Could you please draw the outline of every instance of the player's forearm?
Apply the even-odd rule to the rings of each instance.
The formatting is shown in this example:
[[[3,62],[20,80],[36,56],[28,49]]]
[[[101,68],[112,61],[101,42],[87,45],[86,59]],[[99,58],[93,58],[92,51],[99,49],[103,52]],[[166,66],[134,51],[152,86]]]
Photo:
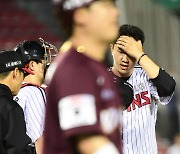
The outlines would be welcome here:
[[[36,154],[42,154],[43,152],[43,136],[42,136],[35,141]]]
[[[150,79],[153,79],[157,77],[158,76],[160,67],[156,64],[146,55],[144,55],[139,61],[139,66],[140,64],[145,71]]]
[[[164,71],[161,70],[159,66],[152,61],[147,55],[143,56],[139,61],[139,63],[146,72],[148,75],[148,76],[157,88],[157,89],[159,96],[168,96],[172,94],[175,88],[176,83],[175,82],[175,81],[169,74]]]
[[[96,136],[90,136],[86,138],[84,138],[80,140],[79,140],[77,149],[78,149],[79,152],[83,154],[110,154],[108,153],[115,154],[120,154],[114,144],[106,137],[98,135],[94,135]]]

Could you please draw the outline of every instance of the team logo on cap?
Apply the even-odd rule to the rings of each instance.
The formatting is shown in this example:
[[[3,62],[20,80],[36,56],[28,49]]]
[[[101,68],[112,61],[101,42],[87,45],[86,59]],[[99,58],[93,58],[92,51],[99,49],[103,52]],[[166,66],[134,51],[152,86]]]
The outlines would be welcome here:
[[[16,66],[21,65],[21,61],[16,61],[14,62],[9,62],[5,64],[6,68]]]

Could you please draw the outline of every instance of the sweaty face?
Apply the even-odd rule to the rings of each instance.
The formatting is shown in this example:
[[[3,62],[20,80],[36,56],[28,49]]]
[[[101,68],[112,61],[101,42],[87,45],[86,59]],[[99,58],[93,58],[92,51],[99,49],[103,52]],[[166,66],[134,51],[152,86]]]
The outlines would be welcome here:
[[[117,36],[119,26],[118,25],[118,20],[119,14],[117,9],[113,1],[109,0],[100,0],[92,3],[89,7],[88,26],[89,30],[95,39],[102,41],[108,42],[112,42]]]
[[[125,52],[117,47],[117,44],[113,44],[115,45],[111,47],[112,55],[114,60],[114,64],[113,67],[115,67],[118,72],[119,76],[122,77],[128,77],[132,74],[134,66],[135,66],[136,62],[136,60],[132,57],[128,56]]]

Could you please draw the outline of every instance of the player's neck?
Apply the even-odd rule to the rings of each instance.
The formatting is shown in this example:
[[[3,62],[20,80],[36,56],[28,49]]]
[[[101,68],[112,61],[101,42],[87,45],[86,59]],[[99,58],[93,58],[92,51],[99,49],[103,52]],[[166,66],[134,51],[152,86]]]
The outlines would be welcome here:
[[[106,43],[101,43],[96,40],[89,37],[83,36],[82,38],[81,35],[77,35],[79,36],[70,37],[72,38],[70,39],[72,42],[73,46],[75,46],[78,50],[80,47],[80,52],[89,57],[97,61],[102,61],[104,60],[106,51],[108,47],[108,44]]]
[[[43,81],[42,81],[35,76],[34,75],[32,76],[33,75],[29,75],[26,77],[25,78],[23,81],[29,83],[36,85],[41,86],[41,85]]]

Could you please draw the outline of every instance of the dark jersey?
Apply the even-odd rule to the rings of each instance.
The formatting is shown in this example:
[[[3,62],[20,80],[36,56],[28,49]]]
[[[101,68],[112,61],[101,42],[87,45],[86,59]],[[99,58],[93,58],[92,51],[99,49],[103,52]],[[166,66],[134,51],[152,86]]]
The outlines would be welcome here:
[[[47,107],[45,127],[45,137],[44,154],[73,154],[77,153],[75,149],[75,145],[73,139],[78,136],[90,134],[98,134],[106,136],[114,143],[121,153],[120,126],[121,115],[120,108],[121,100],[116,90],[116,87],[113,82],[112,76],[107,72],[107,68],[101,63],[95,61],[89,58],[82,54],[77,52],[73,49],[62,55],[61,60],[60,60],[53,77],[50,83],[48,88],[47,99]]]
[[[25,124],[23,111],[21,107],[14,101],[13,102],[13,97],[11,92],[9,88],[6,85],[0,84],[0,154],[30,154],[30,147],[27,145],[32,142],[31,141],[29,137],[26,134],[26,129]]]

